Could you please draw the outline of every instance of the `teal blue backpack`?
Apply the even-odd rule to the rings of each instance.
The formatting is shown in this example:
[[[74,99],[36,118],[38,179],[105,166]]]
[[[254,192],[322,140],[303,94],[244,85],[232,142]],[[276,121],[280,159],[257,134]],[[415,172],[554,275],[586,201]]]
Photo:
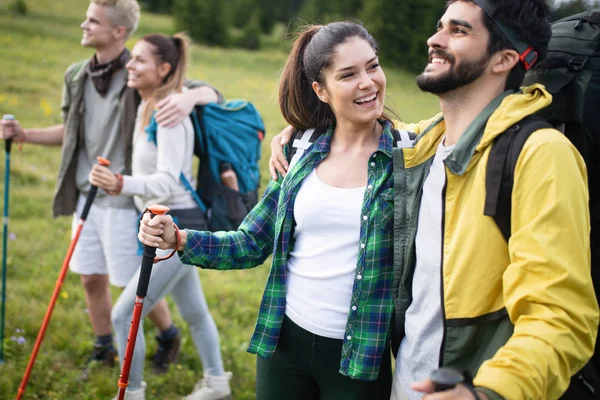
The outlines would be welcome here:
[[[194,198],[200,209],[206,213],[210,231],[235,230],[258,201],[258,191],[260,180],[259,162],[261,157],[262,140],[265,134],[265,128],[261,116],[252,104],[243,100],[233,100],[222,104],[214,103],[195,107],[190,116],[194,127],[195,134],[194,154],[200,158],[197,176],[197,186],[196,191],[182,174],[179,179]],[[236,173],[239,187],[239,192],[222,185],[220,174],[231,168]],[[153,118],[146,130],[150,135],[156,132],[156,123]],[[153,137],[156,144],[156,134]]]

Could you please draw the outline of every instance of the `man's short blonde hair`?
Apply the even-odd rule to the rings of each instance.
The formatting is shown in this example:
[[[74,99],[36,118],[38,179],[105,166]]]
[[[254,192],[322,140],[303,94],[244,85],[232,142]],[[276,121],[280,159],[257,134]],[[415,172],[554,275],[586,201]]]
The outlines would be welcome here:
[[[136,0],[90,0],[94,4],[107,7],[110,10],[108,16],[114,26],[124,26],[127,31],[126,39],[130,37],[136,30],[140,19],[140,6]]]

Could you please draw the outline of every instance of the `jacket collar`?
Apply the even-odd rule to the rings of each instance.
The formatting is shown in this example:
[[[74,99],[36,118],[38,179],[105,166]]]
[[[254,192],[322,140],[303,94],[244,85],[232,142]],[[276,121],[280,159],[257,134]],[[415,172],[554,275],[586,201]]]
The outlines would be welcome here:
[[[451,154],[444,161],[447,167],[455,174],[460,175],[464,174],[473,155],[484,134],[489,118],[500,106],[505,98],[510,95],[516,92],[511,90],[502,93],[492,100],[467,128],[457,142],[455,147]]]
[[[527,116],[531,115],[550,104],[553,98],[542,85],[537,84],[529,87],[522,88],[518,91],[506,91],[497,96],[474,120],[459,139],[454,149],[448,158],[444,162],[453,174],[462,175],[467,171],[474,154],[482,152],[493,143],[496,137]],[[423,129],[416,140],[414,149],[403,149],[406,167],[417,165],[433,156],[439,143],[445,134],[445,123],[441,114],[432,119],[432,123]]]

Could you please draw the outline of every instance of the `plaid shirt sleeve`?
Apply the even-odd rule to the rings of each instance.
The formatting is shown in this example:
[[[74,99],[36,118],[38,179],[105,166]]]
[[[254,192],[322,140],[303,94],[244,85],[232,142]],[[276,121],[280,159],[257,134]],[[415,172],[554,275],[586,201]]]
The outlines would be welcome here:
[[[280,191],[280,182],[271,180],[261,200],[248,214],[237,231],[223,232],[213,232],[188,230],[187,240],[184,250],[178,253],[183,263],[206,268],[223,270],[252,268],[262,264],[273,251],[275,220]]]

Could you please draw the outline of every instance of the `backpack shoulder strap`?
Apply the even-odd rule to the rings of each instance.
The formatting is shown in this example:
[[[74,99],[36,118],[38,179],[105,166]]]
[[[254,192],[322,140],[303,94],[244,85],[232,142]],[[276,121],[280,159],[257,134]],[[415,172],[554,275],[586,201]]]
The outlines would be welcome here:
[[[301,157],[323,132],[317,129],[312,129],[295,131],[287,147],[287,160],[289,164],[288,171],[298,162]]]
[[[294,132],[288,145],[287,158],[289,165],[288,170],[292,168],[306,151],[316,140],[323,132],[316,129],[309,129],[304,131],[300,130]],[[393,128],[391,129],[394,140],[393,147],[403,148],[408,147],[413,147],[414,141],[416,137],[415,133],[404,130],[398,130]]]
[[[206,206],[185,176],[182,171],[180,174],[180,181],[184,187],[190,194],[201,210],[206,213],[207,209]],[[157,147],[157,131],[158,126],[155,120],[155,111],[151,117],[149,125],[145,127],[145,131],[148,135],[150,141],[152,141]],[[192,118],[193,123],[196,115],[195,114]]]
[[[70,65],[65,73],[65,82],[73,82],[77,80],[80,76],[85,67],[89,62],[89,58],[88,60],[82,60]]]
[[[393,147],[402,148],[409,148],[414,146],[414,142],[417,136],[415,133],[404,130],[398,130],[392,127],[391,131],[394,139]]]
[[[208,142],[205,134],[204,127],[204,107],[207,105],[196,105],[192,110],[190,117],[194,131],[195,135],[194,146],[194,154],[200,157],[206,156],[208,152]]]
[[[486,193],[484,215],[493,217],[497,225],[507,242],[511,235],[511,213],[512,207],[511,202],[514,183],[514,173],[519,156],[525,143],[532,133],[540,129],[553,127],[548,122],[536,117],[529,116],[519,122],[497,137],[492,146],[489,156],[486,172]]]

